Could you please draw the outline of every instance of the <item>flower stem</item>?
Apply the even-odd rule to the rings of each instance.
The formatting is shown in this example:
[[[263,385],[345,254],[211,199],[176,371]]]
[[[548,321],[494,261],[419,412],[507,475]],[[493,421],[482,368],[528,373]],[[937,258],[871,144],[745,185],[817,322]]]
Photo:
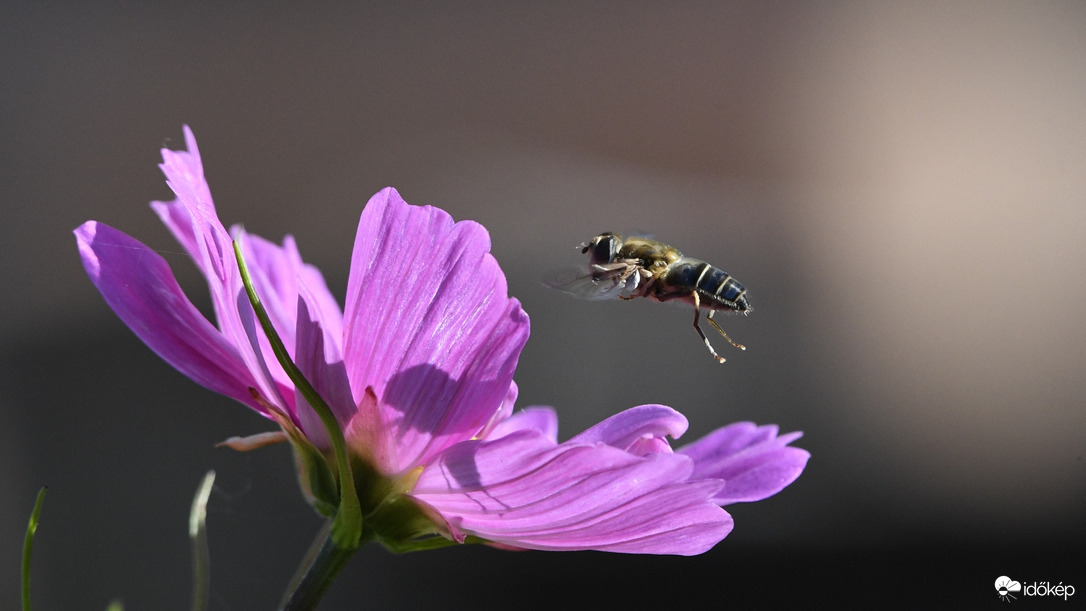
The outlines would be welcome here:
[[[31,611],[30,588],[30,565],[34,538],[39,520],[45,494],[47,487],[43,487],[39,492],[36,501],[34,509],[30,518],[24,540],[22,563],[22,607],[23,611]]]
[[[346,550],[337,546],[332,537],[333,521],[328,519],[322,527],[291,581],[279,607],[280,611],[307,611],[315,608],[325,592],[356,550]]]
[[[256,291],[244,260],[240,243],[235,239],[233,246],[242,281],[249,300],[278,361],[283,367],[285,372],[320,418],[331,440],[339,478],[339,503],[334,517],[326,527],[325,539],[298,587],[303,587],[314,592],[304,599],[314,605],[345,563],[360,546],[363,526],[360,502],[355,487],[351,466],[346,454],[346,446],[342,430],[330,408],[293,362],[282,341],[275,329]],[[288,608],[306,609],[312,606],[293,606]]]

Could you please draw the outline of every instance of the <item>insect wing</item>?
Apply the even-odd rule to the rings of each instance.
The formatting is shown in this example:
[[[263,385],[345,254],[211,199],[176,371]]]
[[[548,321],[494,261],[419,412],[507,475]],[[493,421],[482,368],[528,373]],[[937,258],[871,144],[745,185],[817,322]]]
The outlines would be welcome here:
[[[559,271],[545,281],[546,285],[580,299],[596,301],[633,296],[640,281],[640,275],[625,265],[601,265],[572,267]]]

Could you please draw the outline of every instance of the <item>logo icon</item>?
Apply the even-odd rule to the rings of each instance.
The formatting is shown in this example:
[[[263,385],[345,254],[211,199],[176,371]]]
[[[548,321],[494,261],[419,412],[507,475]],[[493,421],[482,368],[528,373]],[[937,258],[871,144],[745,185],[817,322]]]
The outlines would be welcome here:
[[[1011,599],[1017,599],[1012,593],[1021,592],[1022,586],[1020,582],[1013,580],[1007,576],[1000,576],[995,581],[995,588],[1000,599],[1009,603]]]

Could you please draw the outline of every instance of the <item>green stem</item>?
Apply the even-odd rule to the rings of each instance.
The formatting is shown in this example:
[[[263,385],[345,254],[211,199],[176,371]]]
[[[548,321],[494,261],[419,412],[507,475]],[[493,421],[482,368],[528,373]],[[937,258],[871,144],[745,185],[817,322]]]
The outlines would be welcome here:
[[[291,581],[279,607],[280,611],[307,611],[315,608],[325,592],[356,550],[344,550],[335,544],[332,537],[333,524],[330,519],[324,525],[318,534]]]
[[[34,509],[30,518],[24,541],[22,564],[22,607],[23,611],[31,611],[30,588],[30,567],[32,552],[34,538],[39,520],[45,494],[48,487],[43,487],[39,492],[36,501]]]
[[[192,606],[193,611],[205,611],[208,605],[210,578],[210,557],[206,527],[206,508],[215,477],[215,473],[212,469],[205,475],[194,497],[189,518],[189,535],[192,541],[193,551],[193,583]]]
[[[320,418],[331,440],[339,477],[339,505],[328,530],[326,541],[331,548],[327,554],[318,554],[317,559],[322,565],[333,566],[335,570],[322,570],[317,577],[329,580],[314,590],[318,594],[312,600],[313,606],[346,561],[360,546],[362,531],[362,516],[359,498],[355,489],[351,466],[346,454],[346,446],[342,431],[332,411],[293,362],[275,329],[254,287],[243,256],[241,245],[235,239],[233,246],[242,280],[250,302],[277,359],[289,377]],[[302,609],[312,607],[291,607]],[[327,561],[321,558],[328,555]]]

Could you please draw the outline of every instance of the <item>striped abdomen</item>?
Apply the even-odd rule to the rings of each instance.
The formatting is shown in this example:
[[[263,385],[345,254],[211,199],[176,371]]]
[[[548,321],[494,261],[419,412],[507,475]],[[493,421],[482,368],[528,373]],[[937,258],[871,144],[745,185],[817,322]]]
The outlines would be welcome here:
[[[653,291],[653,296],[660,301],[679,300],[694,303],[692,293],[697,290],[701,307],[711,310],[730,310],[738,312],[748,312],[752,309],[745,295],[746,289],[737,281],[727,273],[703,261],[687,257],[683,257],[678,261],[669,265],[665,272],[657,279]]]

